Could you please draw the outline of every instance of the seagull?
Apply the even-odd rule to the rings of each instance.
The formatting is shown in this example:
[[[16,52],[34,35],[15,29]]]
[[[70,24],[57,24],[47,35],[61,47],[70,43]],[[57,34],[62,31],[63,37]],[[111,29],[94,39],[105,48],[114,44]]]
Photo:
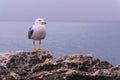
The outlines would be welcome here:
[[[41,18],[37,18],[35,21],[33,26],[29,28],[28,35],[28,39],[32,39],[33,40],[33,44],[34,48],[33,52],[38,52],[42,51],[41,46],[40,48],[41,44],[41,40],[45,39],[46,35],[46,29],[45,24],[47,24],[47,22],[46,22]],[[35,49],[35,41],[39,41],[39,49]]]

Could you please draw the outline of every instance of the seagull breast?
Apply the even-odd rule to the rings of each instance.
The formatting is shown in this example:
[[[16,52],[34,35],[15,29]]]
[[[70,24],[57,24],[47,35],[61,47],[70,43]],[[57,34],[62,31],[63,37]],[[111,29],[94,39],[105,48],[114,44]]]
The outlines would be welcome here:
[[[35,25],[32,27],[33,31],[33,32],[31,36],[31,39],[36,40],[41,40],[45,38],[46,36],[46,30],[44,25]]]

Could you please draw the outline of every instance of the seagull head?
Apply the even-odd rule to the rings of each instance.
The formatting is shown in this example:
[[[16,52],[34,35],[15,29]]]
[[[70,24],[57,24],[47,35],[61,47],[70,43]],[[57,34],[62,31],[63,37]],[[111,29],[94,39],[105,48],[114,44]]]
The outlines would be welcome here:
[[[35,24],[39,24],[44,25],[48,23],[46,22],[45,22],[42,18],[38,18],[35,20]]]

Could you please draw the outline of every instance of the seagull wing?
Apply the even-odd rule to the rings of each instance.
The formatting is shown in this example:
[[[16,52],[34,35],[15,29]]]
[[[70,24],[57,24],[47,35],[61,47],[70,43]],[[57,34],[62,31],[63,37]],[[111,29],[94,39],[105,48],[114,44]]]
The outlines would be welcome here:
[[[34,31],[32,28],[33,27],[30,27],[28,33],[28,39],[31,39],[31,37]]]

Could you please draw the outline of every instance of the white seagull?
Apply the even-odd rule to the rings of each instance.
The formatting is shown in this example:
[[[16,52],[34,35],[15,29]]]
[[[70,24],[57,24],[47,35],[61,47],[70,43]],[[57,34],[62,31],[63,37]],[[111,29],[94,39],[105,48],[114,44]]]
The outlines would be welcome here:
[[[33,41],[34,48],[33,52],[37,52],[41,51],[40,44],[41,46],[41,40],[42,40],[46,37],[46,33],[45,24],[48,24],[41,18],[37,18],[35,21],[34,25],[33,26],[29,28],[28,35],[28,39],[32,39]],[[38,40],[39,42],[39,49],[35,49],[35,41]]]

